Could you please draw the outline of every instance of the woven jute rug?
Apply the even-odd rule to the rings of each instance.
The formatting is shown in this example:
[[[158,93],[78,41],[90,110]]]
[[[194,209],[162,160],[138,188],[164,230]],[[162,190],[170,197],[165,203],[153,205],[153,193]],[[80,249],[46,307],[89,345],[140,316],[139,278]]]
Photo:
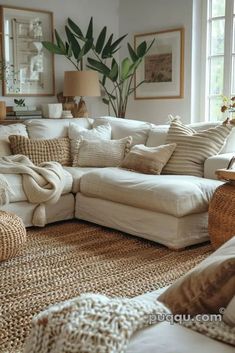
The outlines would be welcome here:
[[[158,244],[85,222],[71,221],[47,226],[41,229],[32,229],[28,230],[26,247],[16,257],[10,260],[0,263],[0,353],[21,352],[30,327],[31,320],[33,316],[43,310],[49,305],[72,298],[86,292],[102,293],[111,296],[123,296],[132,297],[170,284],[200,262],[213,251],[209,244],[192,247],[184,251],[174,252]]]

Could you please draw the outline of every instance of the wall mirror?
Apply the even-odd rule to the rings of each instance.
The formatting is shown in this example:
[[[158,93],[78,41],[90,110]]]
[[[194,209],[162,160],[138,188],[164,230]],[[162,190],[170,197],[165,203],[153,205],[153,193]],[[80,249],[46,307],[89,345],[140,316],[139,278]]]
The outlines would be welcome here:
[[[53,16],[52,12],[29,9],[16,8],[5,6],[1,6],[1,18],[2,38],[1,42],[2,48],[2,57],[0,75],[2,82],[3,96],[45,96],[54,95],[54,56],[42,46],[42,41],[53,41]]]

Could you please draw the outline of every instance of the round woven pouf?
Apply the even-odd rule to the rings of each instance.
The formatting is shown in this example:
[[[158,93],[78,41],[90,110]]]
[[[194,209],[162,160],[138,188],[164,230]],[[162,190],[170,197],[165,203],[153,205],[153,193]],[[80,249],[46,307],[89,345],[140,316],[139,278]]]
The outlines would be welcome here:
[[[24,243],[26,242],[26,231],[25,227],[21,218],[14,214],[4,211],[0,211],[0,261],[6,260],[16,255],[16,254]]]

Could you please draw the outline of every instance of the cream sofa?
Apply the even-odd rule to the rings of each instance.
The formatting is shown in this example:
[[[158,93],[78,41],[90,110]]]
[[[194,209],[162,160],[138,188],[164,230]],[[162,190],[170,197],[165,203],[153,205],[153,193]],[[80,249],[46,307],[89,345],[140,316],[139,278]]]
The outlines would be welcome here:
[[[226,167],[235,150],[235,144],[234,131],[228,138],[222,150],[220,155],[214,156],[206,160],[204,170],[205,178],[191,176],[165,175],[156,176],[137,173],[117,168],[91,168],[65,167],[64,171],[67,181],[60,200],[56,205],[46,207],[47,223],[75,218],[92,222],[113,228],[163,244],[173,249],[177,249],[208,240],[207,225],[207,219],[208,203],[214,191],[222,183],[215,179],[215,169]],[[56,120],[50,119],[30,120],[16,126],[0,126],[0,155],[9,154],[9,146],[5,149],[8,135],[18,133],[34,139],[46,139],[68,136],[68,127],[71,121],[81,127],[91,129],[94,120],[82,118],[83,119],[62,119]],[[118,139],[132,134],[134,144],[145,144],[149,146],[157,146],[165,143],[168,125],[156,125],[139,121],[106,117],[112,128],[112,139]],[[14,175],[7,175],[8,180],[13,188],[15,193],[11,196],[9,204],[1,207],[1,209],[14,212],[24,220],[26,226],[31,226],[32,215],[36,205],[30,204],[27,200],[23,190],[20,176]],[[194,129],[203,130],[216,124],[193,124]]]

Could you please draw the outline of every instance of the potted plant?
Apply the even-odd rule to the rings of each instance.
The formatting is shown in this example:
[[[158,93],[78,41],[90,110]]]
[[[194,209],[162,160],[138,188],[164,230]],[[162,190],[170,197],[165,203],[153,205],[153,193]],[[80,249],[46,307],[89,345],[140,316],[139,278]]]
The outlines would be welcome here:
[[[67,40],[63,41],[55,29],[56,44],[49,42],[42,42],[43,46],[51,52],[55,54],[64,55],[78,71],[83,69],[83,59],[87,58],[87,67],[97,71],[101,74],[100,83],[103,89],[104,95],[103,101],[107,106],[110,114],[111,107],[116,117],[126,118],[125,117],[129,96],[134,92],[137,87],[133,87],[133,79],[136,71],[142,61],[152,46],[154,40],[148,45],[144,40],[135,50],[129,43],[127,44],[129,56],[124,58],[120,62],[116,60],[115,55],[120,49],[120,45],[126,35],[114,40],[114,34],[107,35],[107,26],[103,27],[95,40],[94,36],[93,23],[93,18],[91,17],[86,33],[84,34],[79,26],[69,18],[65,29]],[[144,82],[143,80],[138,86]]]

